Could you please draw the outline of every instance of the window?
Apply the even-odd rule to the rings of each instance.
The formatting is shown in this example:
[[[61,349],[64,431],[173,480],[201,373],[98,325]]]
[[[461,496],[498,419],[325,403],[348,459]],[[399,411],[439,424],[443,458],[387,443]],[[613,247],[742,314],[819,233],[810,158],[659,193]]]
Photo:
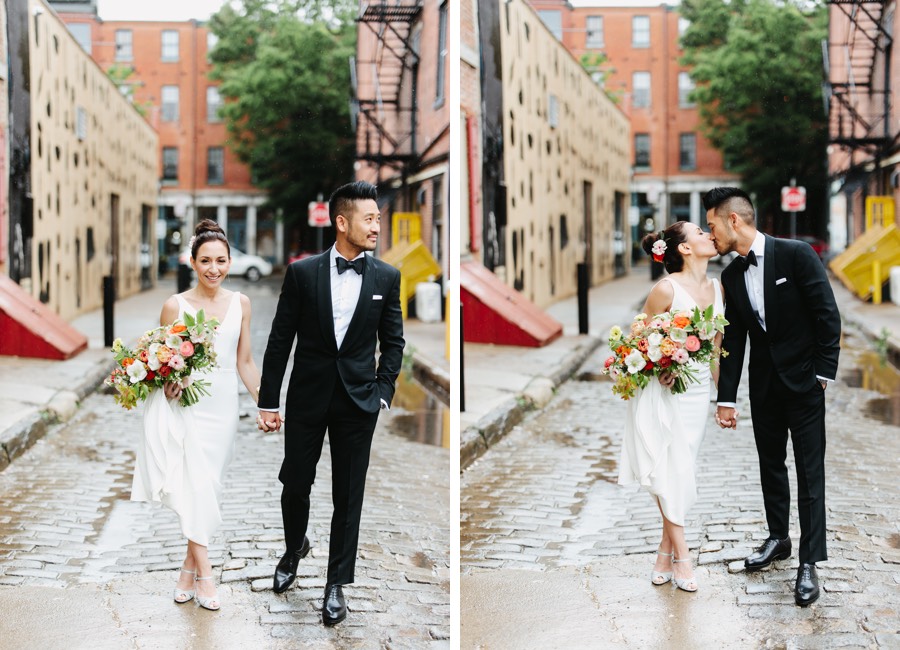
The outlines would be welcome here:
[[[542,21],[556,38],[561,41],[562,39],[562,19],[561,12],[557,10],[542,10],[537,12]]]
[[[650,48],[650,18],[647,16],[634,16],[632,19],[632,47],[639,48]]]
[[[447,1],[440,6],[439,15],[439,33],[436,83],[436,93],[435,106],[443,105],[444,99],[445,74],[447,54],[447,30],[448,8]]]
[[[217,87],[211,86],[207,88],[206,100],[207,104],[207,121],[210,123],[215,123],[223,121],[219,115],[219,110],[222,104],[220,94]]]
[[[162,154],[162,181],[165,183],[177,183],[178,179],[178,149],[175,147],[163,147]]]
[[[221,147],[208,147],[207,174],[207,185],[221,185],[224,181],[224,149]]]
[[[129,29],[115,30],[115,61],[133,61],[133,51],[132,44],[133,32]]]
[[[176,122],[179,118],[179,86],[162,86],[162,97],[161,118],[163,122]]]
[[[83,141],[87,138],[88,120],[88,115],[86,110],[79,105],[76,109],[76,135],[79,141]]]
[[[548,95],[548,102],[547,115],[548,123],[551,128],[557,128],[559,124],[559,104],[557,96],[552,93]]]
[[[73,23],[68,25],[67,26],[69,31],[75,38],[78,43],[88,54],[92,54],[92,47],[91,28],[90,24],[84,23]]]
[[[207,58],[209,58],[218,41],[218,37],[214,33],[210,31],[211,32],[207,32]]]
[[[689,96],[694,89],[694,84],[688,72],[680,72],[678,77],[679,99],[679,107],[684,108],[691,108],[696,105],[690,101]]]
[[[693,133],[682,133],[680,136],[680,149],[679,166],[681,170],[696,170],[696,135]]]
[[[634,72],[632,81],[633,103],[633,107],[638,108],[646,108],[650,107],[651,101],[651,78],[649,72]]]
[[[179,33],[174,30],[164,30],[162,33],[162,44],[161,59],[165,62],[173,62],[179,60]]]
[[[585,48],[604,48],[603,16],[587,16],[586,21],[586,39]]]
[[[634,165],[636,169],[641,169],[646,170],[650,168],[650,135],[645,133],[637,133],[634,140],[635,158]]]

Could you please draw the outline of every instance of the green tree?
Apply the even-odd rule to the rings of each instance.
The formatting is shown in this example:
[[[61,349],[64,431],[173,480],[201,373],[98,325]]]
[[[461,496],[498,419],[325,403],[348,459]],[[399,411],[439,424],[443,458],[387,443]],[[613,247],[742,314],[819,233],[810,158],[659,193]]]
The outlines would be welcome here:
[[[691,22],[681,41],[685,51],[682,62],[692,67],[690,74],[696,85],[691,97],[698,104],[704,134],[723,155],[727,168],[741,175],[743,189],[756,194],[757,207],[765,227],[785,234],[786,219],[773,219],[780,214],[780,189],[793,178],[807,189],[807,213],[799,213],[799,230],[823,232],[825,215],[827,122],[822,95],[822,41],[827,38],[827,9],[820,3],[795,4],[788,0],[683,0],[679,12]]]
[[[618,104],[621,100],[622,95],[621,91],[612,90],[607,87],[606,83],[609,77],[615,72],[615,68],[608,66],[609,60],[605,53],[592,52],[582,54],[579,60],[581,65],[585,71],[592,75],[607,96],[613,103]]]
[[[149,111],[152,106],[152,102],[148,101],[138,102],[135,98],[134,80],[131,80],[135,70],[132,66],[119,63],[114,63],[107,69],[106,74],[116,85],[119,89],[120,93],[130,101],[141,116],[146,117]]]
[[[209,27],[218,39],[210,57],[213,67],[210,78],[221,82],[219,88],[224,100],[221,112],[230,134],[229,145],[241,161],[250,166],[256,185],[268,191],[270,206],[282,209],[286,222],[305,219],[307,205],[319,193],[327,194],[336,186],[353,179],[355,140],[350,117],[350,58],[355,52],[356,31],[351,4],[343,0],[320,2],[244,0],[238,5],[227,4],[210,19]]]

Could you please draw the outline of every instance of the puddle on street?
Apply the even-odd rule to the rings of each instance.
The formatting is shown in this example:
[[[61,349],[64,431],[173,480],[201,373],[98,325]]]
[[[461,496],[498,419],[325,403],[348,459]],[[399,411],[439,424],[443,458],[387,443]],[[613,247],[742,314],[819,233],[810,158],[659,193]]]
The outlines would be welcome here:
[[[449,428],[449,408],[409,373],[405,372],[398,378],[396,391],[391,408],[390,415],[385,421],[388,430],[392,433],[417,442],[449,448],[450,443]]]
[[[855,366],[845,374],[844,379],[851,387],[881,392],[886,397],[872,398],[862,408],[863,414],[872,419],[896,426],[900,426],[900,371],[873,351],[865,351],[857,355]]]

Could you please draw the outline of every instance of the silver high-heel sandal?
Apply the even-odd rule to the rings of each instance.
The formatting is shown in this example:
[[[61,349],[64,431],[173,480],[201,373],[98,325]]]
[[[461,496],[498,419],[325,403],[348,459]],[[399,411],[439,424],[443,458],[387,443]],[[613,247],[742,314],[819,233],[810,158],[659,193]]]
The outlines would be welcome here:
[[[674,580],[676,587],[687,592],[696,592],[698,588],[695,575],[690,578],[682,578],[674,577]],[[684,559],[673,559],[673,563],[677,563],[690,562],[691,560],[689,557]]]
[[[195,590],[187,590],[176,587],[173,594],[173,598],[176,603],[181,604],[187,603],[195,597]],[[191,571],[181,568],[181,572],[196,576],[196,571]]]
[[[203,597],[198,592],[196,596],[198,602],[200,606],[211,611],[215,611],[220,609],[220,604],[216,602],[218,599],[217,594],[211,597]],[[206,580],[213,580],[213,576],[201,577],[195,577],[195,581]]]
[[[660,572],[653,570],[651,572],[651,581],[654,585],[659,586],[666,584],[673,578],[673,572]],[[656,554],[667,557],[674,557],[674,553],[666,553],[658,551]]]

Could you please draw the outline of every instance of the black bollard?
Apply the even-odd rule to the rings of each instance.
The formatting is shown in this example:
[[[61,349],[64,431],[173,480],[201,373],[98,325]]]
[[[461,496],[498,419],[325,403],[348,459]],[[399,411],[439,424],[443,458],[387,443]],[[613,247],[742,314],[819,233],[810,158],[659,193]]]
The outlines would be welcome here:
[[[109,347],[113,346],[114,336],[114,313],[115,291],[114,276],[103,276],[102,287],[103,285],[103,307],[104,329],[104,346]]]
[[[184,264],[179,264],[177,272],[177,293],[182,293],[190,288],[191,284],[191,268]]]
[[[460,412],[465,412],[465,384],[464,361],[464,340],[463,305],[460,301],[459,308],[459,329],[460,333],[459,350],[459,371],[460,369],[459,392],[460,396],[459,403]]]
[[[589,268],[587,263],[577,263],[577,289],[578,311],[579,334],[588,334],[588,293],[590,281],[589,280]]]

